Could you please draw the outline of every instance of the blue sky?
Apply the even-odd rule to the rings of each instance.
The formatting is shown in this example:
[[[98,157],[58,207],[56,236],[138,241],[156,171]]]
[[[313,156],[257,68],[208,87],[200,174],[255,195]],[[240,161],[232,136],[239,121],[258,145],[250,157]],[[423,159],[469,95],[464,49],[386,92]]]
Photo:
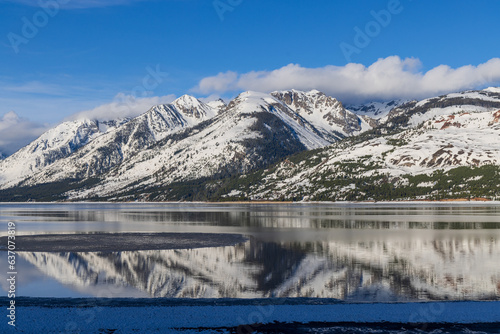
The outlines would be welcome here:
[[[0,150],[8,154],[54,124],[77,116],[104,117],[130,116],[146,111],[151,104],[168,102],[186,92],[201,98],[221,97],[228,99],[245,90],[269,91],[289,88],[322,90],[346,103],[397,98],[420,98],[463,89],[500,85],[500,46],[498,42],[500,1],[433,1],[413,0],[355,1],[190,0],[0,0]]]

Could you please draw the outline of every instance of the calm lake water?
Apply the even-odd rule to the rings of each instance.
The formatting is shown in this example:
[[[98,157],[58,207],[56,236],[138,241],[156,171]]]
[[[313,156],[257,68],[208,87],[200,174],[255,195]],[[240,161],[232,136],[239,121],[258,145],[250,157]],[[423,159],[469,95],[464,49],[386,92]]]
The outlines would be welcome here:
[[[209,204],[202,203],[182,204],[97,204],[0,204],[0,236],[7,235],[7,221],[17,222],[16,235],[36,234],[114,232],[176,232],[237,233],[247,237],[249,241],[233,246],[195,249],[110,252],[19,252],[17,256],[17,295],[43,297],[131,297],[218,298],[316,297],[356,301],[475,300],[500,300],[500,205],[474,204]],[[6,292],[7,254],[0,251],[0,277],[2,289]]]

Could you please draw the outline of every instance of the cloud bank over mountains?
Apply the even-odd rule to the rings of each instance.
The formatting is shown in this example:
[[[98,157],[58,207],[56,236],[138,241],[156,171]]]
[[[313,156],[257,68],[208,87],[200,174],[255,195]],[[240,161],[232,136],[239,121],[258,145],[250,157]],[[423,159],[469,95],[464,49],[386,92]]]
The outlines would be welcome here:
[[[267,92],[278,90],[294,89],[303,90],[317,89],[346,103],[358,103],[394,99],[398,98],[411,99],[425,98],[446,93],[500,84],[500,58],[494,58],[478,66],[468,65],[453,69],[447,65],[440,65],[425,72],[418,71],[423,66],[418,58],[401,58],[397,56],[391,56],[386,58],[381,58],[369,66],[353,63],[342,66],[329,65],[321,68],[309,68],[303,67],[298,64],[290,64],[272,71],[254,71],[243,73],[228,71],[204,78],[193,88],[194,92],[205,94],[223,93],[251,90]]]
[[[47,124],[43,124],[19,117],[15,112],[11,111],[0,117],[0,154],[10,155],[16,151],[29,143],[44,132],[48,130],[51,126]]]

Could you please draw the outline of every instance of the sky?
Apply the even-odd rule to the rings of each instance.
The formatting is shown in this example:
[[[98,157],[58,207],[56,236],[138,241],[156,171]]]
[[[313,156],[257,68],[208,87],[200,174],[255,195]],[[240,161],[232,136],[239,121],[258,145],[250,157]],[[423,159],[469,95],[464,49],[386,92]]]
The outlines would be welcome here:
[[[242,91],[251,90],[267,92],[292,88],[302,90],[317,89],[348,104],[404,98],[419,99],[456,91],[500,85],[500,46],[498,42],[500,2],[495,0],[470,1],[378,0],[332,1],[328,0],[59,0],[0,0],[0,152],[11,154],[51,127],[63,121],[85,117],[104,119],[135,116],[148,110],[152,105],[169,102],[186,93],[206,101],[220,97],[229,100]]]

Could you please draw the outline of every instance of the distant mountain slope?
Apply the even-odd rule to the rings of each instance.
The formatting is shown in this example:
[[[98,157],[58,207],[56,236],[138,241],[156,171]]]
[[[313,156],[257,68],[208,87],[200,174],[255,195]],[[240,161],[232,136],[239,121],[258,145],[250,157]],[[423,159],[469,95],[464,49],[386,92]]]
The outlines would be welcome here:
[[[346,106],[347,109],[359,115],[363,116],[367,116],[373,119],[379,120],[385,118],[389,113],[393,109],[405,103],[410,102],[405,100],[392,100],[387,102],[374,102],[358,105],[352,105]]]
[[[65,178],[79,178],[90,177],[101,174],[168,135],[183,128],[190,127],[214,116],[215,112],[210,107],[194,98],[187,96],[182,96],[171,104],[155,106],[145,113],[133,119],[120,122],[77,121],[64,123],[46,132],[39,138],[1,163],[0,164],[0,177],[1,187],[5,188],[11,186],[20,181],[30,184],[37,183],[29,180],[39,174],[36,178],[44,182]],[[63,162],[50,166],[64,158]],[[100,132],[99,128],[106,132]]]
[[[500,197],[500,144],[500,94],[486,91],[470,91],[406,104],[392,110],[381,128],[325,148],[293,157],[257,175],[248,176],[256,182],[249,184],[243,178],[228,190],[226,197],[261,199],[327,199],[331,200],[450,197],[485,195],[492,197]]]
[[[224,111],[227,106],[227,105],[224,100],[223,100],[219,98],[219,99],[205,103],[218,114]]]
[[[389,127],[402,127],[415,126],[435,116],[452,114],[462,111],[460,110],[473,112],[480,111],[490,111],[500,109],[500,92],[495,92],[490,90],[472,91],[467,91],[459,93],[454,93],[440,96],[419,101],[411,101],[401,105],[391,110],[384,123]]]
[[[21,181],[22,179],[39,171],[58,160],[69,156],[81,147],[85,145],[101,134],[96,121],[83,120],[79,121],[65,122],[51,129],[29,144],[4,160],[0,161],[0,184],[4,187],[12,186]]]

